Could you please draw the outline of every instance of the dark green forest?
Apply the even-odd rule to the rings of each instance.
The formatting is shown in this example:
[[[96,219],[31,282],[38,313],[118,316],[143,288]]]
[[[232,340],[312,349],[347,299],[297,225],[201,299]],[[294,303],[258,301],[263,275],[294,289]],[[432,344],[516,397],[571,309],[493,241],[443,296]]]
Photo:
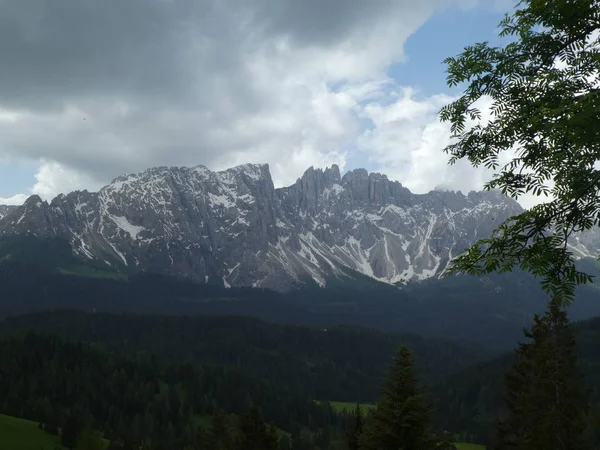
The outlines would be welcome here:
[[[481,348],[443,341],[430,341],[415,336],[390,334],[353,327],[337,327],[326,330],[268,323],[256,319],[236,317],[173,317],[142,315],[116,315],[70,311],[57,311],[10,318],[1,322],[0,361],[0,412],[50,424],[50,429],[60,427],[76,412],[77,417],[86,417],[86,424],[110,438],[128,445],[145,440],[155,448],[177,448],[192,444],[202,449],[208,435],[206,426],[220,410],[236,416],[229,417],[233,424],[253,405],[258,406],[263,419],[279,428],[283,449],[295,442],[296,448],[344,448],[346,432],[353,417],[335,412],[328,401],[372,403],[378,400],[386,368],[399,345],[404,344],[413,350],[416,370],[426,397],[433,405],[433,429],[450,431],[460,442],[491,443],[498,417],[504,415],[505,374],[514,362],[514,354],[508,353],[497,356]],[[574,324],[585,387],[590,390],[591,424],[600,418],[600,318]],[[591,428],[588,432],[595,442],[600,443],[600,435]]]
[[[111,448],[120,449],[276,449],[347,449],[347,432],[353,419],[349,414],[336,412],[326,398],[316,399],[311,396],[313,384],[324,382],[321,378],[311,378],[309,373],[300,373],[287,384],[286,373],[258,371],[260,378],[249,376],[260,362],[252,359],[220,364],[202,362],[201,356],[189,356],[184,362],[180,355],[170,358],[126,350],[113,352],[97,342],[84,342],[20,327],[19,331],[4,331],[0,340],[0,413],[36,421],[47,433],[60,434],[63,444],[69,448],[89,448],[80,443],[83,438],[99,440],[101,435],[111,441]],[[283,361],[285,355],[275,351],[271,356]],[[344,383],[342,374],[351,377],[351,373],[342,371],[336,378]],[[336,364],[321,355],[322,363]],[[212,324],[215,329],[228,318]],[[259,350],[249,345],[250,354]],[[141,330],[131,329],[131,336]],[[52,320],[52,315],[46,315],[46,320]],[[166,340],[174,335],[161,336]],[[240,334],[248,333],[241,327]],[[309,358],[304,364],[312,365]],[[414,370],[409,362],[408,370]],[[240,324],[235,318],[233,325]]]
[[[495,353],[479,346],[440,340],[429,340],[406,334],[390,334],[358,327],[341,326],[324,329],[275,324],[251,318],[206,316],[186,317],[141,315],[116,315],[70,311],[57,311],[10,318],[0,322],[0,331],[9,332],[33,330],[56,334],[73,339],[98,343],[127,357],[132,357],[141,354],[153,355],[174,363],[193,361],[204,364],[223,365],[241,370],[245,375],[268,381],[272,385],[289,387],[308,398],[324,400],[372,402],[377,398],[385,368],[399,344],[404,344],[414,350],[417,368],[427,382],[432,383],[459,370],[492,357]]]
[[[342,418],[335,415],[327,403],[320,403],[281,386],[276,389],[266,380],[252,379],[239,370],[216,366],[190,363],[174,364],[163,363],[153,358],[126,359],[115,355],[94,344],[75,343],[50,335],[29,334],[16,338],[4,337],[0,343],[0,406],[2,413],[38,421],[51,431],[77,420],[79,429],[86,427],[102,432],[107,438],[124,444],[124,448],[135,448],[142,443],[153,449],[203,448],[202,421],[223,411],[240,415],[257,404],[267,420],[290,433],[291,439],[302,440],[301,436],[307,436],[306,445],[328,448],[341,426]]]
[[[506,393],[505,373],[510,372],[516,356],[511,352],[491,360],[462,370],[431,386],[431,394],[436,402],[436,424],[445,429],[462,430],[461,438],[471,438],[480,443],[490,443],[495,432],[496,420],[506,412],[504,397]],[[575,334],[577,345],[578,367],[582,377],[582,383],[589,396],[589,428],[586,433],[596,445],[600,444],[600,317],[572,324]]]

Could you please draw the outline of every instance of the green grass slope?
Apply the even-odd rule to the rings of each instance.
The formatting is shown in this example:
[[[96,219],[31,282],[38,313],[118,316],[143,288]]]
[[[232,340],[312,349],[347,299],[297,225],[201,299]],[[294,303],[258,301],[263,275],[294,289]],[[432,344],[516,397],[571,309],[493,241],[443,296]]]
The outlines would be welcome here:
[[[55,449],[64,450],[64,447],[60,445],[60,440],[58,436],[51,435],[42,430],[40,430],[35,422],[30,421],[0,414],[0,448],[9,450],[53,450]]]
[[[330,404],[333,410],[339,413],[345,412],[347,413],[351,413],[355,410],[356,404],[352,402],[329,401]],[[375,408],[375,404],[365,403],[361,403],[360,406],[364,413]]]

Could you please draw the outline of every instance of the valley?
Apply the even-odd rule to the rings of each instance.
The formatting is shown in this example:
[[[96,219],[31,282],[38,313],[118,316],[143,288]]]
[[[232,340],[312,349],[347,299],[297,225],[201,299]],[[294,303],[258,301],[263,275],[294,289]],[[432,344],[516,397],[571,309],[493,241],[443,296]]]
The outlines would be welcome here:
[[[280,449],[344,449],[356,402],[371,421],[393,353],[404,344],[414,353],[414,367],[432,409],[432,428],[448,432],[459,450],[479,450],[490,444],[497,415],[502,413],[503,376],[511,361],[510,350],[523,338],[522,329],[544,308],[547,299],[536,278],[522,271],[482,276],[443,276],[449,259],[521,207],[496,193],[460,193],[436,192],[417,196],[381,175],[358,170],[341,177],[336,167],[324,170],[309,169],[293,187],[274,189],[266,166],[243,166],[216,173],[204,168],[158,168],[119,178],[98,193],[75,192],[46,203],[32,196],[23,206],[0,209],[0,364],[12,386],[0,392],[0,413],[26,428],[28,419],[56,429],[72,420],[93,444],[123,450],[140,441],[150,448],[210,448],[218,430],[230,430],[217,439],[237,439],[245,421],[258,421],[250,405],[259,405],[265,439],[275,439]],[[594,407],[600,407],[593,389],[600,338],[595,317],[600,316],[599,288],[595,283],[579,287],[569,313],[581,335],[582,367]],[[589,233],[572,239],[579,269],[598,275],[596,237]],[[57,442],[58,437],[39,430],[32,438]]]
[[[182,0],[72,1],[32,0],[0,2],[0,450],[600,450],[600,4],[600,0],[444,0],[404,1]]]

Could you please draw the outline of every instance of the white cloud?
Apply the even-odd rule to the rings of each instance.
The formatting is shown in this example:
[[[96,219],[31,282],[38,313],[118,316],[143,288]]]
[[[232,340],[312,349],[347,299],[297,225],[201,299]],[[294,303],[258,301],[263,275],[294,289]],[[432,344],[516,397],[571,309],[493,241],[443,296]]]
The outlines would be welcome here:
[[[44,0],[36,0],[38,16],[30,8],[18,7],[4,15],[24,29],[13,38],[0,43],[0,51],[11,56],[10,72],[0,82],[0,156],[38,161],[40,166],[31,192],[46,198],[75,189],[95,189],[121,173],[138,171],[156,165],[205,165],[216,170],[247,162],[269,162],[276,185],[290,184],[310,165],[321,167],[337,163],[343,170],[350,153],[357,150],[367,157],[373,168],[388,174],[416,192],[425,192],[437,186],[463,190],[480,189],[488,175],[464,162],[450,167],[442,150],[448,139],[448,127],[437,120],[438,109],[452,99],[446,93],[422,98],[413,89],[396,85],[384,72],[393,64],[403,60],[403,44],[436,10],[459,1],[465,8],[473,6],[470,0],[383,1],[372,4],[356,1],[342,9],[336,2],[308,1],[301,6],[291,0],[271,3],[266,0],[183,1],[165,11],[162,1],[131,0],[123,10],[99,9],[92,14],[86,9],[72,8],[71,15],[79,17],[79,24],[62,23],[64,14]],[[111,23],[111,35],[107,37],[104,23]],[[72,46],[56,46],[57,42],[72,42]],[[37,21],[44,10],[45,23]]]
[[[31,191],[32,194],[36,194],[45,199],[50,199],[61,193],[67,193],[76,190],[81,190],[85,189],[92,190],[98,190],[102,185],[84,174],[54,162],[43,162],[35,176],[36,181]]]
[[[391,63],[403,59],[403,43],[447,0],[383,1],[371,6],[358,1],[341,9],[336,3],[308,2],[299,10],[295,2],[230,1],[222,2],[202,1],[206,8],[184,1],[182,11],[164,11],[157,0],[135,13],[131,7],[145,3],[133,0],[126,11],[112,11],[125,18],[108,17],[110,9],[96,11],[92,18],[88,10],[75,9],[69,13],[80,18],[80,26],[61,22],[60,10],[42,8],[56,24],[47,29],[25,8],[7,12],[24,30],[10,42],[1,43],[14,62],[10,72],[0,83],[0,155],[42,162],[37,182],[32,191],[46,197],[77,187],[89,188],[125,172],[132,172],[158,165],[205,165],[216,170],[244,162],[268,162],[277,185],[292,183],[309,165],[320,166],[337,163],[343,168],[348,152],[361,130],[361,106],[373,93],[381,95],[380,84],[389,82],[384,73]],[[74,47],[44,47],[62,30]],[[94,23],[111,22],[111,39],[121,39],[128,47],[106,44],[106,29]],[[37,51],[44,55],[53,50],[56,60],[35,56]],[[32,65],[25,77],[14,68]],[[154,24],[158,37],[151,34],[146,22]],[[12,95],[33,90],[40,95]],[[130,30],[141,26],[140,37]]]
[[[393,179],[397,179],[415,193],[424,193],[436,187],[465,191],[480,189],[491,172],[480,169],[475,169],[465,160],[451,166],[447,163],[450,157],[441,151],[450,143],[450,135],[449,124],[439,122],[438,114],[441,107],[453,101],[454,97],[444,94],[440,94],[418,99],[418,93],[409,87],[398,89],[388,95],[394,101],[374,102],[366,106],[363,111],[365,115],[372,123],[372,129],[365,131],[359,139],[359,148],[366,153],[373,164]],[[483,113],[487,105],[480,105]]]
[[[414,193],[425,193],[435,188],[459,191],[466,193],[472,190],[481,190],[486,182],[492,178],[494,171],[483,167],[474,168],[465,158],[452,165],[448,164],[449,156],[441,151],[451,142],[450,124],[439,121],[438,111],[456,98],[445,94],[439,94],[421,98],[416,91],[409,87],[397,88],[388,94],[383,101],[374,101],[365,106],[362,112],[372,125],[371,129],[364,131],[358,140],[358,148],[365,153],[377,170],[387,174],[392,179],[400,181]],[[474,106],[481,111],[481,124],[485,125],[491,118],[492,99],[484,96]],[[548,201],[548,197],[526,194],[517,199],[523,207],[528,208],[541,202]],[[515,150],[509,150],[500,154],[499,162],[501,167],[511,161],[516,155]],[[467,121],[467,127],[474,125],[474,121]]]
[[[279,100],[295,110],[293,114],[285,114],[283,107],[280,116],[265,115],[231,126],[236,131],[224,139],[236,139],[258,143],[251,154],[256,162],[269,161],[276,185],[290,185],[301,172],[311,165],[323,167],[338,163],[343,171],[347,156],[341,143],[354,144],[368,159],[373,169],[387,174],[390,178],[400,181],[415,193],[425,193],[437,187],[466,192],[481,189],[494,172],[481,168],[474,169],[466,160],[450,166],[448,162],[449,157],[441,151],[450,141],[449,125],[438,121],[438,113],[441,107],[455,99],[445,93],[421,98],[413,88],[397,86],[383,75],[377,79],[345,84],[333,92],[322,85],[315,87],[303,85],[305,96],[291,94]],[[92,190],[98,189],[103,182],[83,172],[53,161],[45,161],[36,175],[36,183],[30,192],[49,199],[61,192],[86,188]],[[218,170],[248,161],[249,155],[247,149],[225,153],[222,157],[215,155],[213,168]],[[490,99],[484,98],[477,105],[482,112],[484,121],[489,119]],[[541,198],[526,196],[519,201],[527,207],[539,202]],[[298,145],[292,146],[284,141],[292,134],[298,134]],[[507,151],[500,161],[506,162],[515,155]],[[332,151],[318,150],[324,143],[330,143]],[[359,120],[369,122],[368,130],[359,126]],[[109,152],[108,162],[116,157]],[[273,79],[284,74],[272,73]]]
[[[9,197],[4,198],[0,197],[0,205],[21,205],[27,199],[27,195],[25,194],[16,194],[16,195]]]

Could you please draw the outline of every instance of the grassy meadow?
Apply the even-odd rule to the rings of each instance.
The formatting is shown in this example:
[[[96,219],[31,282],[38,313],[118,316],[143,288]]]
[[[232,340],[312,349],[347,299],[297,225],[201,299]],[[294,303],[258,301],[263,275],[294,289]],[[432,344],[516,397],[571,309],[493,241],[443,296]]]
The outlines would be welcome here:
[[[47,433],[43,430],[39,429],[37,423],[30,421],[0,414],[0,449],[13,450],[52,450],[57,449],[64,450],[64,447],[60,445],[60,438]]]

